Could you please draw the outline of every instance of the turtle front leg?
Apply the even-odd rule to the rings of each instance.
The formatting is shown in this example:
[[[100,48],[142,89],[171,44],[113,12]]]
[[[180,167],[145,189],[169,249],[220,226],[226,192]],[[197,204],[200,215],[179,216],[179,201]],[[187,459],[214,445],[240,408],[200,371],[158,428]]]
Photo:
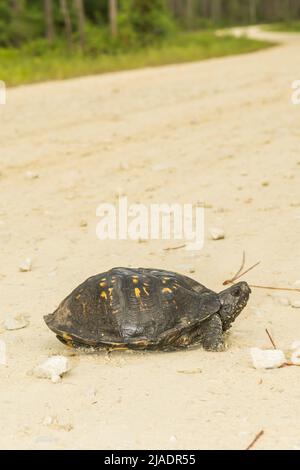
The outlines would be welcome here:
[[[221,318],[218,314],[214,314],[208,319],[201,323],[199,329],[200,337],[200,341],[204,349],[212,351],[221,351],[225,349],[223,337],[223,331]]]

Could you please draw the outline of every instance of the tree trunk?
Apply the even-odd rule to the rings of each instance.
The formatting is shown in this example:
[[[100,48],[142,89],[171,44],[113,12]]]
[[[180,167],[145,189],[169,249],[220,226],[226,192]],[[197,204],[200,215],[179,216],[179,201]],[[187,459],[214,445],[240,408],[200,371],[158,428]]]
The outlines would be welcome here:
[[[80,44],[83,51],[85,44],[85,14],[84,9],[83,0],[75,0],[75,3],[78,21],[78,27],[80,40]]]
[[[116,37],[118,32],[117,29],[117,19],[118,11],[117,0],[109,0],[109,16],[111,35],[114,37]]]
[[[49,43],[52,43],[54,39],[55,35],[54,21],[53,16],[53,5],[52,0],[44,0],[44,12],[45,16],[46,32],[46,36],[48,40]]]
[[[212,18],[215,23],[217,23],[221,20],[222,14],[222,9],[221,0],[211,0],[212,6],[211,5],[212,11],[211,9]]]
[[[255,24],[257,23],[257,0],[249,0],[249,15],[250,23]]]
[[[72,48],[72,25],[69,11],[68,6],[67,0],[60,0],[60,4],[61,10],[63,17],[65,26],[65,30],[68,46],[71,50]]]
[[[188,29],[192,29],[193,28],[194,12],[194,0],[186,0],[186,24]]]

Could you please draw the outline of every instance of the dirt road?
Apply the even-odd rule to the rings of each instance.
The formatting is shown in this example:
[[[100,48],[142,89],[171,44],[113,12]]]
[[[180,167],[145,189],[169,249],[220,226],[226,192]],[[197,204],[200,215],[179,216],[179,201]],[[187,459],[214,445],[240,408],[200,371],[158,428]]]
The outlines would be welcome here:
[[[249,264],[261,260],[261,265],[246,276],[248,282],[292,286],[300,277],[300,195],[299,178],[300,106],[291,105],[291,82],[300,78],[299,59],[300,36],[280,36],[282,44],[278,47],[249,55],[21,87],[9,90],[6,106],[0,106],[0,189],[0,238],[1,242],[0,301],[1,316],[25,314],[30,316],[30,326],[17,331],[1,331],[0,338],[7,345],[7,366],[0,365],[0,448],[52,449],[87,448],[179,448],[244,449],[262,428],[265,432],[256,445],[257,449],[300,448],[300,414],[299,367],[289,367],[268,371],[253,370],[249,354],[249,347],[271,347],[264,328],[269,328],[279,348],[287,350],[293,340],[300,340],[300,310],[279,304],[270,291],[254,290],[249,305],[235,324],[228,339],[229,347],[225,353],[210,353],[199,350],[174,353],[120,353],[92,355],[76,354],[59,343],[43,322],[42,316],[54,310],[62,298],[88,276],[117,265],[162,267],[182,272],[217,290],[222,290],[222,282],[238,268],[244,249]],[[185,250],[167,251],[162,249],[177,242],[99,241],[96,237],[96,208],[100,202],[116,202],[120,194],[126,194],[131,202],[206,203],[206,237],[204,249],[193,254]],[[34,366],[53,354],[66,354],[72,362],[72,371],[57,385],[29,374]],[[224,227],[225,240],[210,241],[209,227]],[[27,257],[34,259],[32,272],[19,273],[19,265]],[[292,301],[300,299],[300,293],[286,295]]]

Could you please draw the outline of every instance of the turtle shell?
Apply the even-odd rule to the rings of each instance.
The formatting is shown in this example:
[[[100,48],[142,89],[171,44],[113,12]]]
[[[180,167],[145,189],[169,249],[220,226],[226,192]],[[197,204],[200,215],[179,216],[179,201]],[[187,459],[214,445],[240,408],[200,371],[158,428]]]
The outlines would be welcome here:
[[[81,284],[62,301],[55,312],[44,317],[49,328],[55,332],[60,340],[74,346],[115,347],[150,349],[165,346],[172,343],[174,339],[183,336],[183,343],[192,342],[193,331],[195,327],[221,309],[218,295],[192,279],[173,272],[156,269],[147,269],[141,268],[133,269],[119,267],[91,277]]]

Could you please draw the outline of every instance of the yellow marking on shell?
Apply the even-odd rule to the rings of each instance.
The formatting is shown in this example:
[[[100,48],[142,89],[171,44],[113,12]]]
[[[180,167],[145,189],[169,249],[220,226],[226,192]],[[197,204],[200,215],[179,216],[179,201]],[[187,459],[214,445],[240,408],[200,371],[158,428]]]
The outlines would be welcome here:
[[[145,287],[143,287],[143,292],[144,290],[145,294],[149,296],[149,293]]]
[[[133,275],[132,280],[134,284],[138,284],[138,281],[139,283],[138,277],[134,276]]]
[[[140,294],[141,292],[139,288],[135,288],[134,291],[135,289],[135,294],[136,298],[140,298]]]
[[[109,295],[111,295],[113,290],[113,288],[111,287],[107,290],[109,291]]]
[[[107,293],[104,291],[102,291],[100,295],[101,297],[102,298],[107,299]]]
[[[105,281],[101,281],[100,284],[101,288],[102,287],[106,286],[106,282]]]
[[[72,339],[72,338],[69,334],[65,333],[64,332],[62,336],[63,338],[63,339],[67,341],[71,341]]]
[[[162,291],[164,293],[172,293],[172,290],[169,288],[163,288]]]
[[[79,299],[81,296],[81,294],[79,294],[75,297],[77,301],[78,299],[79,301]]]

